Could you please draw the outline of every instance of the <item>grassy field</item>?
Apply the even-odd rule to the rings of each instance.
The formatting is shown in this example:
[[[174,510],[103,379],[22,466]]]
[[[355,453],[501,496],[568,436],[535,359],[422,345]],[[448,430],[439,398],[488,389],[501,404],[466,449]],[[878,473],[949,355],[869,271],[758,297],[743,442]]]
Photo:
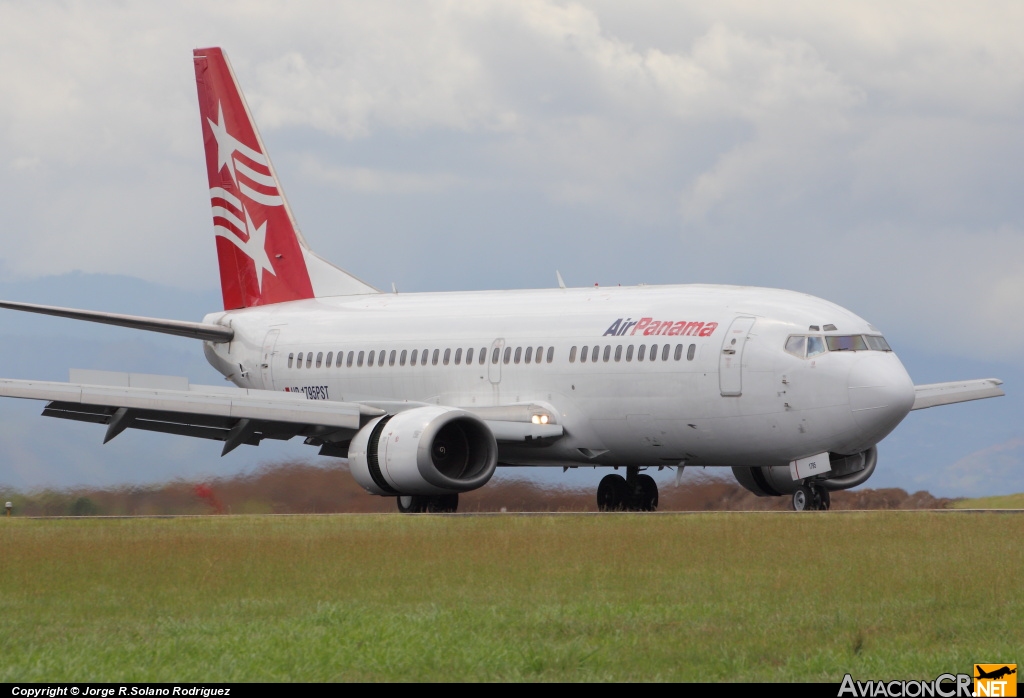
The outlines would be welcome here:
[[[1024,509],[1024,493],[989,497],[970,499],[957,500],[951,503],[951,508],[962,509]]]
[[[800,514],[449,516],[347,515],[275,517],[244,516],[161,519],[0,519],[0,681],[330,681],[334,680],[839,681],[846,671],[858,678],[933,678],[943,672],[969,672],[973,662],[1022,662],[1020,620],[1024,614],[1024,515],[925,512],[820,513]]]

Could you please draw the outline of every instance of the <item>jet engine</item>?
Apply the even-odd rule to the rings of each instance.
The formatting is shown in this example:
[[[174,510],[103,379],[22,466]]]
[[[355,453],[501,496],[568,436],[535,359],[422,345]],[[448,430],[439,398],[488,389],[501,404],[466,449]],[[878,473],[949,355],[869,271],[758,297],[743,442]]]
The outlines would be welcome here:
[[[496,441],[491,431],[480,418],[457,408],[438,406],[416,408],[374,419],[362,427],[353,438],[349,447],[349,468],[356,481],[372,495],[441,495],[474,490],[486,484],[495,472],[498,452]]]
[[[831,470],[823,476],[812,478],[815,485],[829,491],[848,489],[864,483],[873,473],[877,464],[877,447],[873,446],[867,450],[851,455],[829,453]],[[794,493],[806,480],[792,480],[788,466],[757,466],[753,467],[732,467],[734,476],[743,487],[758,496],[777,496]]]

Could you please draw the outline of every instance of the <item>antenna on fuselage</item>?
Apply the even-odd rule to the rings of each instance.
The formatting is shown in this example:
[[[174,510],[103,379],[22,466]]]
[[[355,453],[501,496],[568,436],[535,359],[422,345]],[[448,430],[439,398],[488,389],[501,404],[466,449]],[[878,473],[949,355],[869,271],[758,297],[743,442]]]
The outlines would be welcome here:
[[[559,289],[567,289],[566,285],[559,271],[556,269],[556,275]]]

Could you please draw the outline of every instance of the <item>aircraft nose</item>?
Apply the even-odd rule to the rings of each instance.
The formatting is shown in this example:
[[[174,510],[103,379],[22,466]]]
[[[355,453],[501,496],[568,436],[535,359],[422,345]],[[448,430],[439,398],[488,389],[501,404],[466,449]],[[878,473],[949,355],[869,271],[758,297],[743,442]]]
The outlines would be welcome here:
[[[909,412],[914,403],[915,395],[913,383],[899,359],[891,352],[865,352],[852,367],[849,377],[849,398],[852,414],[857,424],[863,431],[863,435],[869,446],[875,444],[891,432]]]

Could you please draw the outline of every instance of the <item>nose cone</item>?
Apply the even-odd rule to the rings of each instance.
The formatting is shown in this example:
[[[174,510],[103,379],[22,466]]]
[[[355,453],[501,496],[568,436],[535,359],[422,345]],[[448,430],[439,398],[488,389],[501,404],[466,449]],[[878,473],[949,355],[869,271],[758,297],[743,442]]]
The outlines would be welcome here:
[[[849,377],[849,401],[853,418],[862,432],[860,435],[866,448],[876,444],[893,430],[909,412],[915,399],[914,384],[894,352],[863,352],[852,368]]]

